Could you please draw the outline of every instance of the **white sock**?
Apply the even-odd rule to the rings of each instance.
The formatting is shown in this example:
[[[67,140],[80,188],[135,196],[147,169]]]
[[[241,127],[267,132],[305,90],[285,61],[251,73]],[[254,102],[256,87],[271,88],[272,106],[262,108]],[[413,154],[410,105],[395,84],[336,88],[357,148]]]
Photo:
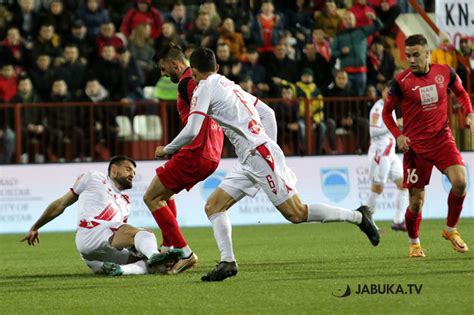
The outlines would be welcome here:
[[[125,265],[120,265],[121,268],[123,272],[123,275],[138,275],[147,274],[148,272],[146,265],[146,263],[143,259],[134,263],[132,263]]]
[[[409,242],[412,244],[420,244],[420,239],[418,238],[414,238],[416,239],[409,238]]]
[[[380,195],[381,194],[376,193],[371,191],[369,194],[369,197],[367,201],[366,200],[367,205],[370,209],[372,213],[374,213],[376,209],[377,200]]]
[[[408,200],[408,191],[405,189],[401,190],[397,190],[396,201],[396,208],[393,221],[395,223],[403,223],[407,206]]]
[[[148,258],[150,258],[153,254],[158,253],[159,253],[156,238],[154,234],[150,232],[142,230],[136,233],[134,239],[134,243],[135,247],[137,250]]]
[[[452,227],[446,226],[445,229],[447,232],[452,232],[456,230],[458,229],[456,227]]]
[[[187,244],[186,246],[181,248],[184,252],[184,257],[189,257],[193,252],[189,246]]]
[[[360,224],[362,220],[362,216],[360,212],[338,207],[322,204],[316,204],[314,205],[308,205],[308,222],[313,222],[313,221],[325,223],[332,222],[350,222],[356,224]]]
[[[210,216],[209,219],[212,223],[214,234],[215,239],[220,252],[221,257],[221,261],[231,262],[235,261],[232,245],[232,228],[230,220],[228,216],[227,212],[219,212]]]

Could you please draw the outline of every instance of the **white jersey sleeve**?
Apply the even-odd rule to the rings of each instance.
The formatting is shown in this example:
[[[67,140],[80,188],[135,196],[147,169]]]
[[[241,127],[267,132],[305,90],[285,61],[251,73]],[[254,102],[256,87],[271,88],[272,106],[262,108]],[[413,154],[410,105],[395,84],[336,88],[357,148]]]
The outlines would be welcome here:
[[[272,140],[276,142],[277,140],[277,124],[275,114],[273,109],[272,109],[266,104],[261,101],[260,101],[256,103],[256,108],[266,133]]]
[[[74,194],[79,195],[86,189],[93,175],[91,171],[89,171],[78,176],[71,190]]]

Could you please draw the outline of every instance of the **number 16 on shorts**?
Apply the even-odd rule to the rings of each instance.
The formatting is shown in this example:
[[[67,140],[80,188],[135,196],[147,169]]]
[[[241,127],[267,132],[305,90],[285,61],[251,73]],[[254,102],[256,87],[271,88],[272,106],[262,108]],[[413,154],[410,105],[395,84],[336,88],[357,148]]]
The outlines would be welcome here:
[[[406,172],[407,172],[406,177],[406,184],[415,184],[417,183],[419,178],[415,171],[418,169],[407,169]]]

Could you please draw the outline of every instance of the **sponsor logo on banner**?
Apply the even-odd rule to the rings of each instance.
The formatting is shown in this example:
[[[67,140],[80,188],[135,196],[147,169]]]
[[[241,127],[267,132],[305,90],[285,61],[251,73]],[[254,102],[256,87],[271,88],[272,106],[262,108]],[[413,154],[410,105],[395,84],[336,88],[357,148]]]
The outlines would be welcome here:
[[[330,200],[334,202],[339,202],[346,198],[350,190],[348,167],[344,167],[342,168],[321,168],[320,171],[321,184],[322,190],[325,196]]]
[[[442,175],[442,185],[444,189],[447,193],[449,193],[451,189],[451,184],[447,176],[446,175]],[[466,191],[469,191],[470,187],[470,170],[467,164],[466,166],[467,177],[466,180],[467,182]]]
[[[201,195],[204,200],[208,200],[207,199],[210,195],[218,186],[227,174],[227,172],[225,171],[216,171],[203,182],[201,186]]]

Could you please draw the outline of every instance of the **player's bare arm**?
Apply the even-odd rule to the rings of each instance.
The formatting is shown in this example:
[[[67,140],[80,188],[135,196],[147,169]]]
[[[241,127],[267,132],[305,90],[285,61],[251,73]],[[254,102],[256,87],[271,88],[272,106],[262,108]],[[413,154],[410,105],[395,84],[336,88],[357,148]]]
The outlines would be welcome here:
[[[38,220],[33,224],[28,233],[21,241],[22,242],[27,241],[28,245],[33,246],[37,243],[39,243],[39,235],[38,230],[43,226],[57,217],[63,213],[66,208],[74,203],[78,200],[78,196],[69,190],[65,195],[49,204]]]

